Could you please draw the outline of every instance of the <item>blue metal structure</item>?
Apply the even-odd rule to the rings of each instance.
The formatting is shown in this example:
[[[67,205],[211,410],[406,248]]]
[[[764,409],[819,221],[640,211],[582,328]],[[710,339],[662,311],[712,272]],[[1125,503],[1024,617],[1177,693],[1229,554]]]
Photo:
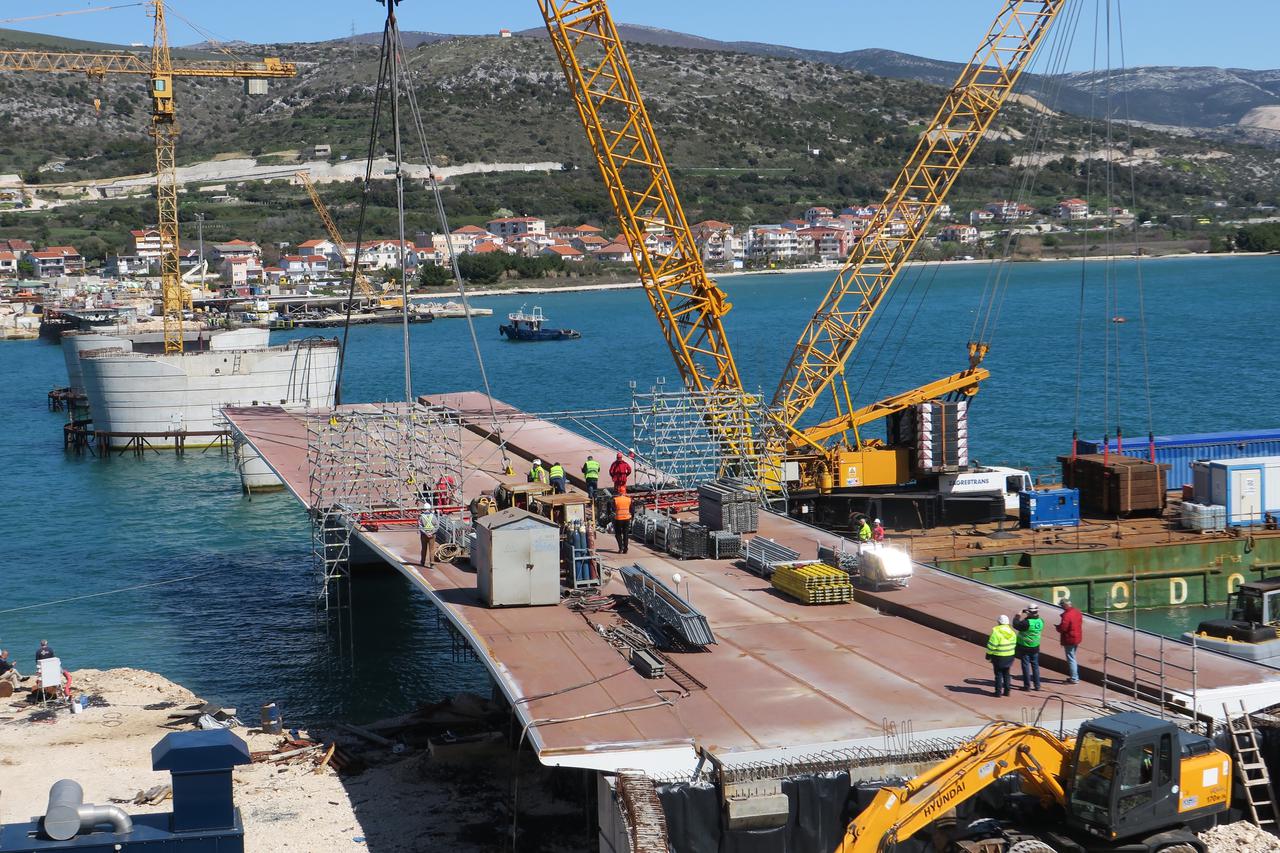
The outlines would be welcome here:
[[[172,732],[152,749],[153,770],[170,770],[173,790],[173,812],[132,816],[132,830],[124,834],[108,831],[83,832],[67,840],[53,840],[43,833],[41,820],[0,826],[0,851],[7,853],[47,853],[51,851],[74,851],[78,853],[130,853],[244,853],[244,829],[239,812],[234,805],[232,787],[232,767],[251,762],[246,743],[228,730]]]
[[[1167,488],[1175,489],[1192,482],[1190,463],[1197,460],[1219,460],[1259,456],[1280,455],[1280,429],[1268,429],[1159,436],[1155,437],[1155,462],[1170,465],[1166,477]],[[1123,455],[1144,458],[1149,457],[1149,444],[1145,437],[1131,436],[1124,439]],[[1080,440],[1078,449],[1081,454],[1099,454],[1103,452],[1103,442]],[[1120,452],[1117,440],[1113,438],[1107,443],[1109,453]]]
[[[1080,525],[1080,512],[1079,489],[1072,488],[1025,491],[1019,493],[1019,507],[1020,523],[1023,528],[1036,529],[1048,527],[1075,527]]]

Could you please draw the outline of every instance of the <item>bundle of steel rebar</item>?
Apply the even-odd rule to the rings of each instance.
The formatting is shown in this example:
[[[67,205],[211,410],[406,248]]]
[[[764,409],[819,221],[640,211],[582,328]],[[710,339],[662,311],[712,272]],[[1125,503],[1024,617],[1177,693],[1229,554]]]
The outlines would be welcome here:
[[[841,570],[819,562],[777,565],[771,579],[772,586],[807,605],[848,603],[853,598],[853,589],[848,574]]]

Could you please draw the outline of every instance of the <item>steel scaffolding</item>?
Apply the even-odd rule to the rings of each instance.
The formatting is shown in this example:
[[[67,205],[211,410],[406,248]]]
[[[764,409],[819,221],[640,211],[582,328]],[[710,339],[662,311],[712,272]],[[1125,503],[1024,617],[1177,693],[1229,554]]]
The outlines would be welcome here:
[[[767,452],[765,438],[774,432],[776,419],[759,394],[733,390],[669,390],[661,378],[649,392],[641,392],[631,383],[632,446],[638,463],[633,482],[659,489],[694,489],[700,484],[724,477],[741,479],[767,504],[786,500],[781,488],[781,457]],[[750,441],[729,440],[728,436],[752,436]]]
[[[320,583],[319,596],[328,612],[350,610],[351,535],[358,525],[373,522],[381,524],[415,524],[424,496],[436,496],[436,484],[442,480],[452,480],[450,503],[460,501],[462,474],[461,454],[462,424],[455,410],[419,404],[388,403],[363,406],[351,410],[309,412],[306,418],[308,435],[307,451],[313,561]]]

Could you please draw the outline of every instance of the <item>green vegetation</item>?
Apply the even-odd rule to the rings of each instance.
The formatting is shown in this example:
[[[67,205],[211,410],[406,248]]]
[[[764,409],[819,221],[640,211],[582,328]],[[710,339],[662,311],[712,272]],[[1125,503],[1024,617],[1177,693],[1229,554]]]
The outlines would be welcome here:
[[[1280,223],[1266,223],[1239,229],[1235,236],[1235,247],[1241,251],[1268,252],[1280,252]]]

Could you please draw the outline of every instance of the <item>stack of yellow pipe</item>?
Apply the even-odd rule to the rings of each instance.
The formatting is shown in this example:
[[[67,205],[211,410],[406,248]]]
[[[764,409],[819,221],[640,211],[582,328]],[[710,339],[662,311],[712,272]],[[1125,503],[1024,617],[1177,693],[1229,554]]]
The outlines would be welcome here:
[[[807,605],[847,603],[853,599],[853,588],[847,573],[820,563],[802,563],[798,564],[783,564],[776,567],[771,579],[772,586]]]

